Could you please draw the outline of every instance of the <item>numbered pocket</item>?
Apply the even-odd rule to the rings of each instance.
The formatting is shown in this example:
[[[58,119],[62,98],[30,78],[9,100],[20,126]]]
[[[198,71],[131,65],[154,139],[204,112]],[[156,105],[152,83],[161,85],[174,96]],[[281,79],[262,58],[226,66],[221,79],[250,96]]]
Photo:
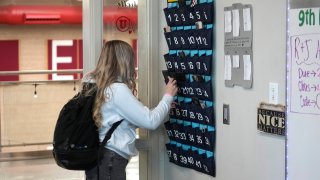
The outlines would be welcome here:
[[[189,167],[188,162],[188,157],[186,151],[182,149],[180,149],[179,154],[179,164],[178,165],[182,167]]]
[[[195,136],[196,140],[195,140],[197,145],[195,146],[200,148],[203,149],[205,148],[205,141],[204,136],[203,134],[204,130],[199,128],[195,128]]]
[[[196,105],[193,106],[193,107],[195,115],[195,122],[197,123],[206,124],[209,123],[205,120],[209,119],[207,114],[206,109],[202,109],[200,106]]]
[[[205,50],[212,50],[213,46],[212,45],[213,37],[212,33],[212,29],[200,29],[196,31],[194,35],[195,36],[195,40],[198,47],[198,49]]]
[[[205,149],[209,151],[213,151],[215,138],[215,131],[208,131],[208,129],[207,129],[203,132],[204,142],[205,140],[204,149]]]
[[[166,8],[165,7],[164,12],[166,19],[168,27],[169,26],[181,26],[182,24],[182,19],[180,15],[179,10],[178,8]]]
[[[169,157],[169,161],[176,164],[179,164],[179,158],[180,152],[180,148],[179,148],[174,144],[172,144],[168,143],[167,145],[166,143],[167,153]]]
[[[184,151],[184,154],[187,159],[187,167],[194,169],[195,168],[195,164],[194,155],[193,151],[189,149],[189,150]]]
[[[206,125],[214,126],[215,119],[213,114],[214,110],[213,107],[209,107],[202,109],[203,108],[198,109],[200,114],[201,114],[204,119]]]
[[[182,31],[171,31],[173,32],[168,32],[164,33],[168,47],[171,50],[177,50],[181,49],[181,38],[180,40],[181,34],[180,36],[181,32]]]
[[[213,22],[213,15],[214,11],[213,7],[213,3],[204,3],[202,4],[198,4],[194,6],[194,14],[196,15],[196,19],[199,21],[201,21],[206,24],[212,24]]]
[[[213,96],[212,98],[212,86],[211,81],[209,81],[204,83],[202,82],[193,82],[194,91],[197,98],[198,97],[199,99],[206,100],[212,100]]]
[[[196,34],[197,30],[192,29],[190,30],[185,30],[184,33],[185,33],[187,38],[186,37],[187,43],[187,47],[186,49],[192,50],[196,50],[198,49],[198,45],[196,39]]]
[[[209,75],[210,77],[211,73],[212,61],[212,56],[201,56],[197,58],[196,63],[196,67],[195,65],[197,72],[197,74],[204,75]]]
[[[168,71],[171,72],[175,72],[174,61],[175,63],[175,58],[174,56],[169,54],[165,54],[164,57],[166,66]]]
[[[196,140],[195,133],[195,129],[191,127],[193,126],[185,126],[185,131],[187,136],[187,140],[186,144],[191,146],[195,146],[197,145]]]
[[[177,56],[176,61],[179,65],[178,64],[179,68],[179,71],[177,72],[188,73],[189,71],[189,69],[188,64],[186,58],[187,57],[183,57]]]
[[[198,61],[198,56],[194,56],[192,57],[187,57],[186,59],[188,67],[189,72],[188,70],[188,72],[191,74],[196,74],[197,72],[196,62]]]
[[[174,132],[173,131],[173,127],[171,123],[169,122],[171,121],[168,121],[164,123],[165,128],[169,139],[175,141]]]
[[[172,144],[168,143],[166,145],[167,154],[170,162],[174,162],[173,159],[173,149],[175,148]]]
[[[200,169],[199,170],[204,173],[210,175],[215,176],[215,169],[214,156],[211,156],[209,157],[205,154],[201,155],[200,157],[202,164],[202,168]]]
[[[201,155],[197,152],[199,151],[193,151],[194,159],[195,162],[194,169],[200,172],[202,172],[203,168],[203,159],[205,158],[201,157],[204,155]]]
[[[181,8],[180,9],[180,15],[181,13],[182,23],[185,27],[186,26],[194,25],[196,21],[196,20],[193,13],[194,13],[194,8],[189,6],[185,6]],[[183,21],[184,20],[185,18],[185,21]]]
[[[187,83],[183,82],[185,83],[179,83],[179,85],[178,94],[183,96],[186,97],[193,97],[195,94],[193,87],[193,83]]]

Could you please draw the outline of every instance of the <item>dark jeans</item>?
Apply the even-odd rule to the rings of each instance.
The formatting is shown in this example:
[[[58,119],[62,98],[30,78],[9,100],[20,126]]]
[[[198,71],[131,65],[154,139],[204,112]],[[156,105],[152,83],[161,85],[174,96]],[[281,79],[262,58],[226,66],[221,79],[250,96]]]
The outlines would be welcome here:
[[[105,148],[103,151],[103,158],[100,163],[99,170],[99,180],[126,180],[126,174],[125,170],[128,163],[128,160],[119,155],[113,151]],[[86,176],[86,180],[98,180],[97,174],[98,176],[97,166],[85,172]]]

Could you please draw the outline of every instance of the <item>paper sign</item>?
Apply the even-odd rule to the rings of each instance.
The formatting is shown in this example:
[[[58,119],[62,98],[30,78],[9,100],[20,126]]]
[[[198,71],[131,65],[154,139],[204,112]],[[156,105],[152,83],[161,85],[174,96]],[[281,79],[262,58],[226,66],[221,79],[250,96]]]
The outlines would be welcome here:
[[[232,18],[231,11],[225,11],[225,15],[224,13],[225,17],[224,17],[225,19],[225,33],[230,33],[232,30]]]
[[[251,80],[251,60],[250,55],[243,55],[244,71],[244,80]]]
[[[231,57],[230,55],[226,55],[225,58],[225,72],[224,76],[225,80],[231,80],[231,74],[232,76],[231,72],[232,74],[231,69],[232,71],[231,66]]]
[[[243,17],[244,27],[244,31],[251,31],[251,17],[250,8],[245,8],[247,9],[243,9]]]
[[[238,37],[239,35],[240,26],[239,11],[238,9],[234,9],[233,11],[232,9],[232,18],[233,22],[232,20],[233,28],[233,35],[234,37]]]
[[[232,67],[235,68],[239,68],[240,66],[239,55],[233,55],[232,60]]]

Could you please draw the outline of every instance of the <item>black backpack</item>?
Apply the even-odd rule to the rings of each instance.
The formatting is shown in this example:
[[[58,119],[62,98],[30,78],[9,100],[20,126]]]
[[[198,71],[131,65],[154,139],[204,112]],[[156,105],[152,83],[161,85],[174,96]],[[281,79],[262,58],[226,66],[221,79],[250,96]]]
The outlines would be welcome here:
[[[71,170],[88,170],[99,164],[98,161],[100,155],[99,152],[110,138],[115,129],[122,121],[122,120],[115,123],[107,133],[102,143],[99,142],[99,136],[98,129],[94,122],[92,111],[96,93],[94,90],[89,95],[85,95],[85,92],[90,89],[95,88],[93,83],[84,86],[83,90],[77,94],[65,104],[60,112],[54,132],[53,143],[53,155],[56,162],[60,167]]]

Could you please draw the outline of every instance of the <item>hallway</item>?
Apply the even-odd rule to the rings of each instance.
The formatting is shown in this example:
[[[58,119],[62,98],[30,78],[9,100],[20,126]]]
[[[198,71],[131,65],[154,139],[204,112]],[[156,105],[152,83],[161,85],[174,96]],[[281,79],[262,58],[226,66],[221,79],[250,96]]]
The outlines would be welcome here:
[[[0,180],[83,180],[85,179],[83,171],[71,171],[63,169],[57,166],[52,158],[47,158],[45,159],[25,160],[21,160],[6,162],[0,162]],[[132,158],[127,167],[127,180],[139,180],[139,171],[138,156],[133,158]]]

